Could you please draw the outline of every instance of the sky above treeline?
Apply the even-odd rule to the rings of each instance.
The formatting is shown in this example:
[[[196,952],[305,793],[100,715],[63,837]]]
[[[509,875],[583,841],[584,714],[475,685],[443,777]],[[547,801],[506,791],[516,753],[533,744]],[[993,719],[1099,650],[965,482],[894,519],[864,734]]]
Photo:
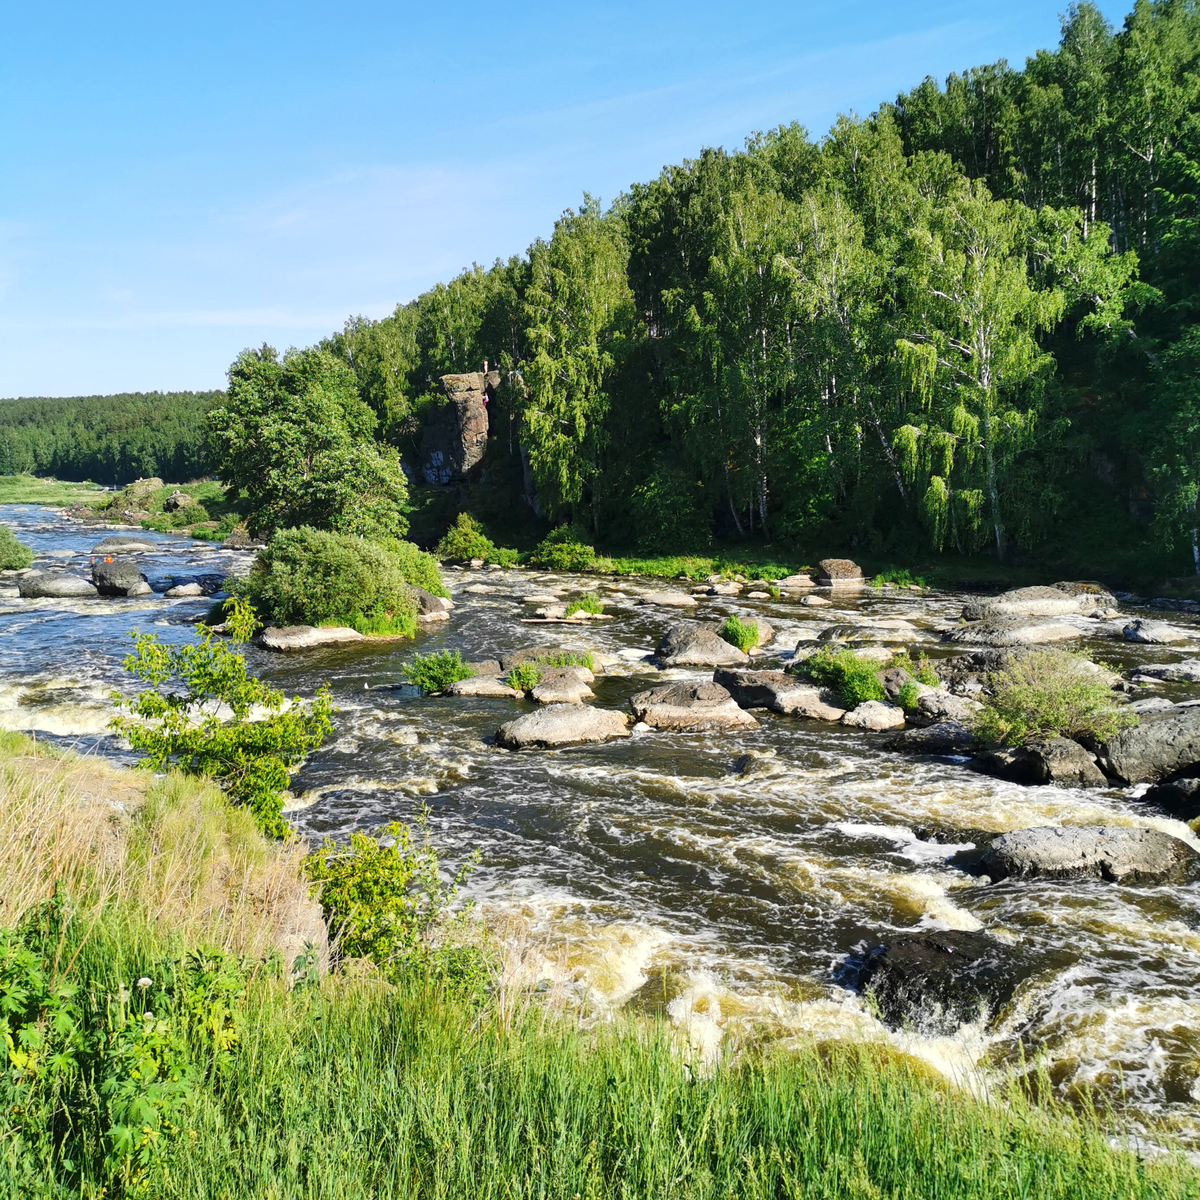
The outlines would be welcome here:
[[[587,190],[603,200],[710,145],[739,149],[748,133],[797,120],[819,135],[841,111],[865,114],[923,79],[1005,57],[1015,65],[1058,40],[1061,5],[1051,0],[683,2],[578,4],[360,3],[55,3],[11,5],[0,45],[0,396],[86,394],[221,387],[228,364],[247,345],[308,345],[359,313],[377,318],[468,265],[522,252]],[[1110,22],[1120,24],[1126,5],[1100,3]]]

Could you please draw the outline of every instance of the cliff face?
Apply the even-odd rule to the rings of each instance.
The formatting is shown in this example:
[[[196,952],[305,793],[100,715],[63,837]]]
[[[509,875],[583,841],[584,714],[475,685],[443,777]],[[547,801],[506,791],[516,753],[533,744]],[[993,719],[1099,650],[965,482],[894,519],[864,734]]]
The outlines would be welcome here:
[[[427,483],[444,484],[464,480],[483,457],[486,448],[489,428],[488,395],[493,394],[500,381],[499,371],[449,375],[440,378],[447,401],[431,415],[424,430],[421,447],[422,474]]]

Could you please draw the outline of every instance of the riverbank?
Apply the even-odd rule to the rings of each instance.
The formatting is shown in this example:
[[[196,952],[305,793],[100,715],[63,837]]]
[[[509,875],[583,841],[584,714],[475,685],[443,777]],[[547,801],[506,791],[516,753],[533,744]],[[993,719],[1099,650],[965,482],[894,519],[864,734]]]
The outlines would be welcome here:
[[[411,978],[389,987],[368,975],[321,975],[318,951],[302,938],[313,911],[300,876],[301,849],[267,842],[213,788],[171,776],[161,780],[6,735],[0,741],[3,925],[0,985],[15,1046],[6,1077],[0,1183],[10,1195],[85,1194],[179,1196],[663,1196],[714,1197],[932,1195],[959,1197],[1200,1195],[1200,1176],[1181,1160],[1113,1151],[1095,1116],[1036,1106],[1014,1089],[982,1101],[942,1080],[924,1064],[882,1046],[794,1039],[773,1047],[727,1045],[715,1063],[696,1060],[667,1024],[630,1016],[593,1028],[574,1008],[547,1006],[499,976],[485,996],[457,1001]],[[289,955],[300,960],[297,986],[288,987]]]

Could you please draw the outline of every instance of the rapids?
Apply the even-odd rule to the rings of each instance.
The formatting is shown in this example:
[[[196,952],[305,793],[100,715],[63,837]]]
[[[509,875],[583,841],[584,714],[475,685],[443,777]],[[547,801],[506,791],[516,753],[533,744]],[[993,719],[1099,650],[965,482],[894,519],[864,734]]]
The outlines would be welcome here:
[[[728,1037],[881,1039],[979,1087],[996,1071],[1040,1057],[1063,1094],[1096,1085],[1143,1134],[1172,1133],[1200,1149],[1200,886],[1124,887],[1097,881],[987,884],[948,861],[978,831],[1006,831],[1040,823],[1150,823],[1200,846],[1188,827],[1148,810],[1134,789],[1027,788],[979,776],[953,760],[908,760],[881,750],[883,736],[758,712],[759,728],[732,734],[636,733],[628,740],[551,752],[509,753],[491,744],[497,726],[529,706],[512,700],[423,698],[397,680],[413,650],[457,649],[470,660],[533,644],[593,650],[605,665],[594,686],[599,706],[623,707],[634,692],[667,680],[709,678],[710,672],[660,671],[645,661],[666,625],[683,617],[766,616],[779,635],[757,664],[778,667],[801,639],[900,638],[943,656],[937,633],[959,615],[961,594],[865,589],[819,609],[783,601],[711,596],[689,613],[636,604],[638,594],[662,588],[652,580],[585,578],[541,572],[447,570],[452,619],[407,642],[284,655],[246,647],[251,668],[285,690],[306,696],[328,680],[340,709],[337,734],[295,777],[289,819],[311,841],[414,818],[427,806],[432,836],[451,865],[478,847],[483,859],[467,890],[510,939],[525,980],[570,991],[601,1016],[623,1007],[666,1014],[704,1054]],[[132,686],[120,669],[134,625],[185,641],[209,599],[23,600],[0,585],[0,724],[129,762],[130,753],[106,732],[113,689]],[[887,1031],[847,984],[847,962],[892,931],[925,927],[985,931],[1022,945],[1031,971],[996,1025]],[[7,505],[0,514],[47,564],[87,572],[88,551],[107,531],[70,523],[50,510]],[[161,592],[170,579],[245,572],[250,556],[167,535],[144,534],[160,551],[140,558],[141,568]],[[521,624],[534,610],[524,596],[596,590],[615,619],[574,626]],[[1199,646],[1136,646],[1086,637],[1079,643],[1094,659],[1119,669],[1197,656]],[[1166,684],[1147,694],[1200,698],[1200,685]],[[1200,619],[1173,613],[1169,619],[1200,638]],[[753,775],[734,774],[736,758],[756,751]],[[869,629],[886,618],[901,618],[913,628]],[[917,838],[922,828],[938,831],[938,842]]]

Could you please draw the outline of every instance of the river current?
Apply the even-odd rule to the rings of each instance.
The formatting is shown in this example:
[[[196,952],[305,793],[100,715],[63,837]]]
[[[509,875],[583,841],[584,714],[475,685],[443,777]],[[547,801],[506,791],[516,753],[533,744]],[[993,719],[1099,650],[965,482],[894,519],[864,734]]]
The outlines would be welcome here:
[[[389,642],[287,655],[246,647],[252,669],[286,691],[306,696],[328,681],[339,709],[337,734],[297,772],[288,818],[312,842],[415,818],[427,807],[431,833],[447,864],[483,852],[467,891],[519,949],[526,976],[575,992],[592,1012],[662,1011],[703,1053],[730,1036],[879,1039],[983,1086],[995,1073],[1040,1056],[1064,1095],[1097,1086],[1135,1128],[1200,1147],[1200,886],[1124,887],[1100,881],[987,883],[950,863],[975,832],[1098,822],[1155,825],[1200,847],[1189,827],[1148,810],[1137,790],[1024,787],[977,775],[958,760],[901,758],[880,748],[885,736],[760,712],[756,730],[674,735],[637,729],[629,740],[547,752],[510,753],[492,744],[498,725],[532,706],[512,700],[423,697],[399,683],[401,665],[417,650],[456,649],[472,660],[531,645],[593,650],[605,667],[594,684],[597,705],[624,709],[631,694],[664,681],[711,678],[711,672],[660,671],[646,660],[666,627],[681,616],[714,621],[731,612],[767,618],[779,635],[755,665],[779,667],[800,641],[850,639],[949,654],[938,633],[958,617],[963,595],[890,589],[834,595],[828,608],[738,597],[708,597],[687,614],[636,602],[662,581],[450,568],[451,618],[408,643]],[[113,689],[133,686],[120,667],[134,626],[183,642],[209,599],[23,600],[0,579],[0,728],[23,730],[126,762],[130,752],[107,733]],[[888,1031],[847,984],[846,963],[891,933],[923,928],[981,930],[1019,946],[1030,966],[1014,1003],[991,1025]],[[48,509],[0,505],[0,515],[40,556],[37,564],[87,572],[90,550],[109,531],[70,522]],[[177,537],[136,532],[160,548],[138,564],[160,592],[173,580],[245,572],[250,556]],[[613,619],[574,626],[522,624],[535,608],[527,596],[597,591]],[[1198,656],[1200,646],[1130,646],[1084,635],[1080,648],[1115,669]],[[1154,692],[1178,700],[1200,695],[1200,686],[1165,685]],[[1200,638],[1200,619],[1173,613],[1171,619]],[[753,750],[754,773],[737,774],[734,761]]]

